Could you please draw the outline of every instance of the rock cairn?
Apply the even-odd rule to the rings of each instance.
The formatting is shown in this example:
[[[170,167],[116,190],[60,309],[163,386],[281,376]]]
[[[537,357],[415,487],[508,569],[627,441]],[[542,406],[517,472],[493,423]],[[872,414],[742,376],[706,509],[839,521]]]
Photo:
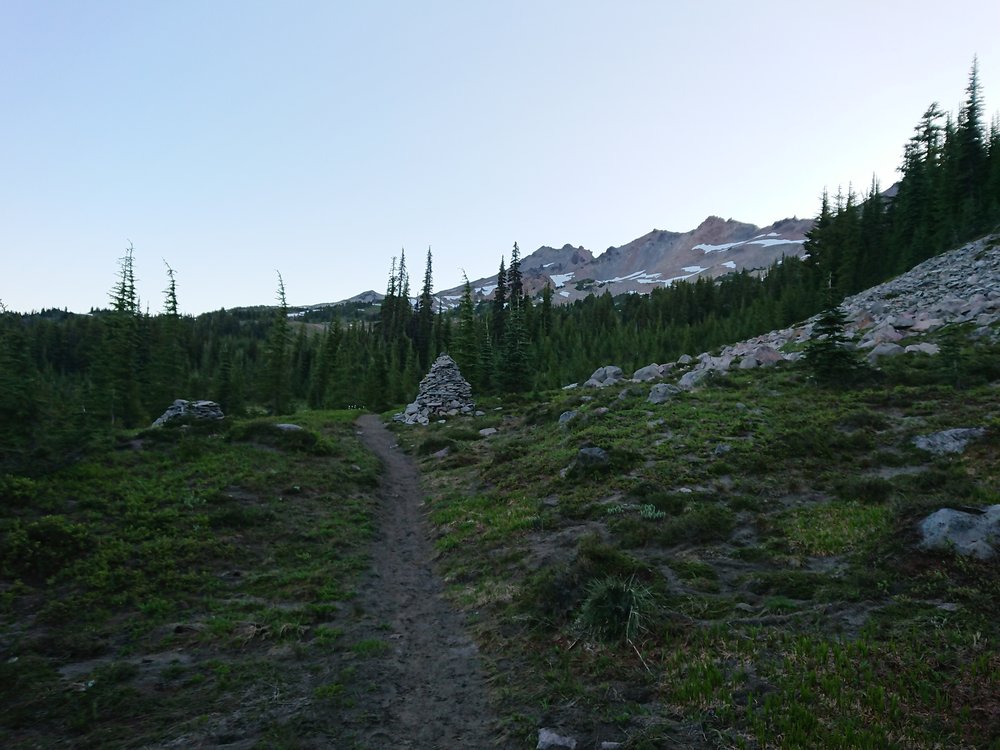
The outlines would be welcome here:
[[[405,411],[394,415],[394,421],[410,424],[428,424],[431,418],[447,416],[469,415],[474,413],[475,408],[470,385],[463,377],[456,362],[446,354],[442,354],[435,361],[427,374],[420,383],[416,400],[408,405]]]
[[[171,422],[193,420],[199,421],[208,420],[222,420],[224,416],[222,409],[216,402],[205,400],[192,401],[177,399],[162,415],[153,422],[152,427],[163,426]]]
[[[845,334],[872,364],[885,357],[907,354],[939,354],[938,346],[927,343],[906,343],[905,339],[934,331],[950,324],[972,323],[974,337],[997,337],[993,327],[1000,319],[1000,235],[992,235],[929,259],[900,276],[844,300],[840,305],[849,319]],[[736,368],[747,369],[772,366],[778,362],[799,360],[802,352],[781,352],[787,344],[802,344],[810,339],[818,315],[798,326],[774,331],[725,347],[717,356],[706,352],[694,357],[683,355],[675,366],[688,368],[676,383],[681,389],[689,390],[708,377]],[[584,386],[601,387],[623,383],[620,369],[610,365],[598,369]],[[636,383],[656,379],[655,368],[659,368],[661,378],[668,376],[673,365],[648,365],[636,371],[631,379]]]

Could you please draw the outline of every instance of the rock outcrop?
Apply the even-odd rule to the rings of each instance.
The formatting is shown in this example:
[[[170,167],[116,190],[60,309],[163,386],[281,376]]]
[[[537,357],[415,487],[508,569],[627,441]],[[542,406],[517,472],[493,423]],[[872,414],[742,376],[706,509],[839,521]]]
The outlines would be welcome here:
[[[152,427],[157,427],[176,422],[193,421],[220,420],[224,418],[224,414],[220,406],[216,402],[205,400],[192,401],[177,399],[163,414],[152,423]]]
[[[972,323],[974,337],[996,337],[993,325],[1000,321],[1000,234],[986,237],[930,259],[892,280],[845,299],[840,306],[849,318],[845,333],[874,365],[882,358],[903,355],[938,355],[940,350],[937,345],[927,343],[901,344],[905,339],[936,330],[950,324]],[[742,369],[772,366],[782,361],[793,361],[802,357],[799,352],[781,353],[782,347],[809,341],[818,315],[798,326],[774,331],[725,347],[717,357],[704,352],[696,358],[684,354],[676,363],[680,366],[695,363],[679,380],[680,388],[691,389],[711,373],[723,373],[735,366]]]
[[[977,509],[961,510],[950,508],[943,508],[926,517],[919,526],[922,537],[921,546],[928,549],[954,550],[957,554],[974,557],[984,560],[992,559],[996,554],[996,546],[1000,541],[1000,505],[992,505],[981,510]]]
[[[431,418],[473,414],[475,410],[470,384],[464,379],[456,362],[446,354],[442,354],[437,359],[419,385],[417,399],[407,406],[405,411],[394,415],[394,421],[410,424],[428,424]]]

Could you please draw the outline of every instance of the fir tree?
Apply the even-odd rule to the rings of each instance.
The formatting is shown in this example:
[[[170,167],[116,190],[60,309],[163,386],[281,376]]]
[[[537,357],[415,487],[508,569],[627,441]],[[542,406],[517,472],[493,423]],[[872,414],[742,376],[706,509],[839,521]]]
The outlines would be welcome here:
[[[803,355],[803,359],[814,380],[821,385],[836,387],[846,387],[859,381],[868,369],[845,335],[846,315],[840,307],[831,307],[822,312],[813,329],[812,335],[806,345]]]
[[[505,265],[505,260],[502,256],[497,277],[497,284],[494,294],[491,322],[491,333],[495,344],[502,344],[504,337],[505,324],[507,313],[507,275]]]
[[[273,414],[281,414],[287,412],[290,406],[290,352],[291,338],[285,289],[281,274],[277,271],[278,283],[277,300],[278,304],[265,345],[264,358],[264,375],[262,395]]]
[[[523,282],[521,268],[519,245],[515,242],[513,246],[510,266],[507,274],[508,304],[511,310],[520,309],[524,297]]]
[[[432,292],[432,261],[431,248],[428,247],[423,287],[418,302],[416,318],[416,329],[414,339],[415,347],[418,354],[421,368],[426,370],[430,366],[434,321],[433,299]]]

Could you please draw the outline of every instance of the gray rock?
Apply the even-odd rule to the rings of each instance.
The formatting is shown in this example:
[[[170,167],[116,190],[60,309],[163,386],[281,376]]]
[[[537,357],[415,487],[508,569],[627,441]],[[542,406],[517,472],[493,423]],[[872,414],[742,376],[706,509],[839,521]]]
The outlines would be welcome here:
[[[1000,504],[988,506],[982,513],[974,513],[948,508],[941,509],[927,516],[919,525],[921,536],[921,546],[927,549],[954,549],[958,554],[975,557],[982,560],[992,559],[996,554],[996,546],[1000,541]]]
[[[662,374],[660,365],[654,363],[641,368],[637,370],[633,373],[632,380],[636,382],[645,382],[659,378]]]
[[[577,747],[577,740],[571,737],[560,735],[551,729],[545,728],[540,728],[539,733],[536,750],[575,750]]]
[[[689,390],[706,378],[712,370],[705,368],[690,371],[684,374],[678,382],[678,386],[684,390]]]
[[[588,384],[592,381],[596,381],[599,387],[611,385],[624,379],[624,373],[620,367],[612,365],[609,365],[599,368],[593,373],[587,382]]]
[[[561,413],[557,422],[561,425],[566,425],[571,421],[578,416],[578,412],[573,410],[569,410]]]
[[[192,401],[177,399],[163,414],[152,423],[153,427],[163,426],[172,422],[190,420],[202,421],[207,420],[220,420],[225,418],[220,406],[216,402],[205,400]]]
[[[303,429],[300,425],[289,423],[274,424],[274,428],[285,432],[291,432],[302,431]]]
[[[599,447],[586,447],[579,450],[577,456],[576,461],[577,465],[583,468],[597,468],[607,466],[610,462],[610,457],[607,451]]]
[[[656,404],[662,404],[669,400],[678,394],[682,392],[681,388],[672,384],[664,384],[662,383],[652,386],[647,400],[651,403]]]
[[[868,355],[868,360],[873,363],[883,357],[897,356],[904,353],[904,347],[894,343],[884,342],[876,345]]]
[[[922,353],[930,355],[937,355],[940,351],[940,347],[936,344],[924,342],[926,343],[912,344],[905,347],[905,353]]]
[[[497,434],[498,430],[493,427],[491,427],[480,429],[478,434],[483,437],[489,437],[493,435]]]
[[[915,437],[912,442],[916,447],[936,455],[951,454],[963,453],[968,443],[981,437],[986,433],[984,428],[955,428],[935,433]]]
[[[691,356],[687,354],[683,354],[677,359],[676,364],[681,365],[685,365],[689,364],[695,360]]]

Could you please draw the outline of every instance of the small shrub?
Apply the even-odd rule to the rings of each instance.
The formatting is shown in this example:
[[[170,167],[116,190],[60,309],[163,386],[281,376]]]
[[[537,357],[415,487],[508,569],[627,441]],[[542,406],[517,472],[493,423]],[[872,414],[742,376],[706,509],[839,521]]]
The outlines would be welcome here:
[[[839,498],[846,501],[854,500],[872,504],[883,503],[889,500],[893,492],[893,484],[887,480],[877,477],[860,477],[856,478],[843,478],[834,482],[834,489]]]
[[[417,445],[416,449],[417,455],[431,455],[445,449],[454,449],[456,442],[450,438],[439,435],[430,435],[423,440]]]
[[[587,588],[587,595],[577,617],[577,625],[590,635],[600,640],[611,641],[632,641],[636,638],[652,605],[652,595],[647,588],[636,582],[634,576],[627,579],[611,576],[592,581]]]
[[[735,519],[732,511],[722,505],[703,505],[665,523],[657,535],[657,539],[663,544],[672,545],[684,542],[699,542],[722,541],[728,538],[735,525]]]
[[[4,545],[6,549],[4,560],[6,567],[20,575],[37,577],[43,579],[54,575],[66,565],[85,553],[91,545],[90,535],[85,527],[59,515],[49,515],[27,524],[17,521],[8,533]]]

